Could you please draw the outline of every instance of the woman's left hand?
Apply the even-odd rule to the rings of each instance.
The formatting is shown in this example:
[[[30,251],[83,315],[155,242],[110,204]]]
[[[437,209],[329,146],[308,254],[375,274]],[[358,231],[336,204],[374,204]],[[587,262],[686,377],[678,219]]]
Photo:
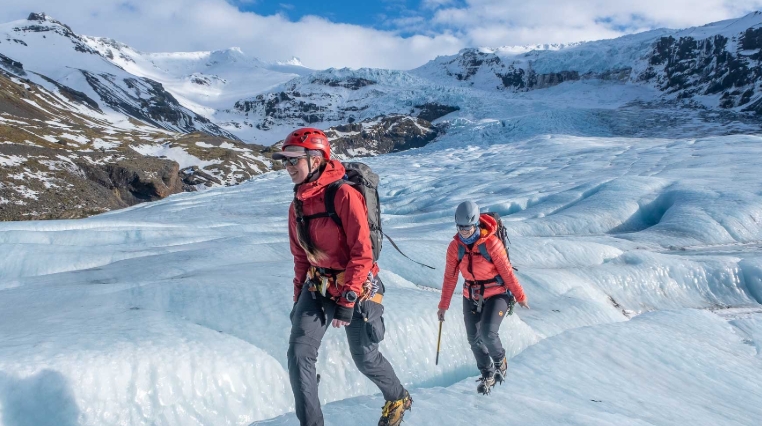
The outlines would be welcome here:
[[[339,328],[343,326],[347,326],[351,323],[335,319],[332,322],[332,326],[335,328]]]

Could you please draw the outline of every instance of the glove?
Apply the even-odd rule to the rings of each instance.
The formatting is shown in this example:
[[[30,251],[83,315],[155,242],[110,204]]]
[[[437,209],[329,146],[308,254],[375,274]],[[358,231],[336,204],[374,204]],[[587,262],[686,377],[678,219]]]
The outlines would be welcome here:
[[[334,319],[343,321],[349,323],[351,322],[354,310],[354,307],[347,307],[339,305],[335,309]]]

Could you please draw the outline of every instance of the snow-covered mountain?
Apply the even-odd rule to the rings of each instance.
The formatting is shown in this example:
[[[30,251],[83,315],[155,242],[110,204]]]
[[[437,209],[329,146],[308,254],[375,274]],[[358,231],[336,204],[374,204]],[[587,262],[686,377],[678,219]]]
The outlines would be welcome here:
[[[102,53],[89,45],[98,45],[92,39],[75,34],[68,26],[42,14],[33,13],[25,20],[0,25],[0,158],[0,219],[9,220],[44,218],[81,217],[146,201],[156,200],[173,193],[219,185],[233,185],[272,169],[271,160],[259,152],[265,147],[244,144],[235,136],[183,105],[158,81],[128,71],[108,58],[114,54],[108,51]],[[209,61],[223,62],[235,56],[235,51],[210,55]],[[273,65],[273,69],[293,69],[293,65]]]
[[[3,40],[0,51],[7,58],[23,65],[23,72],[16,77],[24,77],[49,90],[56,90],[59,84],[83,94],[83,104],[107,115],[116,116],[115,121],[125,116],[136,119],[159,128],[177,132],[202,131],[209,134],[234,138],[234,136],[216,126],[205,117],[195,113],[180,104],[159,82],[131,74],[113,64],[89,46],[84,38],[76,34],[66,25],[42,14],[31,14],[27,20],[17,21],[0,25],[0,36]]]
[[[227,108],[240,99],[255,95],[301,75],[310,74],[311,70],[293,62],[281,64],[266,63],[246,54],[239,48],[233,48],[217,51],[170,53],[144,53],[137,51],[126,45],[110,39],[91,37],[83,37],[85,43],[116,65],[134,75],[158,81],[184,105],[196,112],[223,124],[224,119],[216,116],[218,110]]]
[[[77,35],[64,24],[42,14],[31,14],[28,20],[0,25],[0,78],[4,78],[7,100],[0,118],[35,134],[36,139],[23,138],[9,129],[0,154],[20,159],[3,172],[2,198],[15,207],[13,212],[54,218],[30,207],[31,195],[50,190],[42,180],[31,186],[7,179],[28,169],[46,176],[54,171],[18,151],[30,142],[45,149],[62,149],[89,158],[91,150],[118,152],[131,158],[149,157],[178,164],[179,181],[166,194],[186,189],[237,183],[278,167],[268,159],[277,142],[292,128],[308,125],[326,129],[340,157],[370,156],[422,146],[464,126],[500,124],[517,140],[552,133],[582,136],[664,137],[693,135],[697,136],[756,132],[760,129],[762,33],[762,13],[753,13],[741,18],[684,30],[657,30],[610,40],[574,44],[468,49],[450,57],[440,57],[415,70],[348,69],[308,70],[297,59],[269,64],[234,48],[209,52],[143,53],[112,39]],[[99,197],[101,206],[86,211],[100,211],[123,205],[123,201]],[[37,109],[33,118],[18,115],[20,104]],[[126,200],[156,199],[130,190]],[[126,185],[99,177],[107,190]],[[118,158],[112,155],[96,160],[102,167]],[[210,137],[184,137],[193,130]],[[45,151],[41,156],[58,156],[58,151]],[[75,173],[66,182],[77,187]],[[82,177],[94,176],[74,167]]]
[[[299,126],[310,125],[324,127],[348,124],[390,115],[422,116],[430,122],[459,107],[446,108],[440,113],[430,101],[434,99],[446,99],[435,84],[402,71],[363,68],[358,70],[342,69],[332,69],[316,72],[290,81],[273,90],[260,94],[253,98],[239,100],[228,113],[253,124],[252,132],[263,134],[274,133],[278,134],[287,133],[289,129]]]
[[[10,59],[26,64],[27,68],[63,81],[76,69],[82,84],[69,84],[72,88],[89,95],[105,92],[104,72],[124,87],[125,76],[104,64],[109,62],[130,75],[127,79],[142,84],[132,89],[160,98],[159,87],[170,95],[164,97],[210,121],[210,125],[250,143],[273,144],[292,126],[313,125],[325,128],[392,114],[417,116],[428,108],[439,112],[422,116],[431,121],[460,108],[464,117],[469,115],[469,102],[482,104],[484,92],[504,102],[544,99],[544,95],[531,93],[567,82],[594,81],[641,87],[644,91],[630,100],[647,103],[677,101],[683,106],[689,105],[731,112],[755,112],[762,96],[759,87],[762,13],[756,12],[741,18],[683,30],[656,30],[609,40],[574,44],[465,49],[457,55],[438,58],[410,72],[374,69],[313,71],[303,67],[296,58],[286,62],[265,63],[236,48],[210,52],[160,53],[141,53],[122,43],[109,39],[76,35],[64,25],[43,15],[32,14],[32,20],[6,24],[8,46],[0,46]],[[41,28],[67,41],[75,50],[62,56],[59,41],[38,39]],[[178,113],[158,123],[166,127],[188,124],[188,116]],[[32,33],[35,45],[25,50],[16,40],[29,44],[13,35]],[[38,61],[51,55],[35,53],[26,59],[28,52],[46,52],[45,48],[63,61]],[[120,110],[137,113],[133,108],[123,105]],[[218,130],[201,128],[196,129],[214,134]],[[151,120],[149,110],[139,113]],[[602,91],[615,92],[607,85]],[[123,87],[109,92],[125,92]]]
[[[626,116],[634,104],[663,105],[671,103],[672,107],[694,107],[693,114],[706,109],[737,114],[740,121],[757,114],[762,97],[759,87],[762,70],[759,59],[762,54],[762,13],[756,12],[741,18],[683,30],[657,30],[610,40],[562,45],[466,49],[454,56],[440,57],[417,69],[407,72],[367,69],[351,70],[347,69],[322,71],[288,82],[273,90],[235,104],[235,110],[261,131],[308,124],[326,125],[365,119],[388,114],[419,114],[422,105],[438,105],[445,114],[459,109],[460,113],[448,117],[472,117],[479,105],[501,103],[522,110],[528,101],[547,102],[554,100],[543,90],[566,83],[587,81],[599,84],[600,90],[589,89],[597,100],[592,105],[584,99],[565,105],[562,109],[578,109],[581,115],[598,109],[619,110]],[[574,89],[566,86],[554,92],[554,96]],[[439,118],[439,113],[429,119]]]
[[[682,30],[656,30],[615,39],[569,45],[539,46],[529,51],[525,48],[506,47],[494,49],[465,49],[455,56],[439,58],[413,71],[416,75],[432,80],[451,80],[464,87],[522,92],[546,88],[566,82],[584,80],[616,81],[625,84],[637,84],[656,88],[660,94],[652,100],[693,100],[708,108],[717,108],[760,114],[759,106],[762,98],[759,88],[762,66],[759,61],[762,56],[762,12],[755,12],[740,18]]]

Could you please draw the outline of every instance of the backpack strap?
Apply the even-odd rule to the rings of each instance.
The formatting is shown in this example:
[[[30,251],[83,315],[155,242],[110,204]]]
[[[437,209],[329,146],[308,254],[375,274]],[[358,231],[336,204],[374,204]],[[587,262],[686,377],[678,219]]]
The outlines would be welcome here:
[[[486,245],[486,243],[481,243],[478,245],[478,249],[480,253],[488,262],[493,263],[491,255],[488,252]]]
[[[477,308],[476,312],[481,314],[484,303],[484,300],[485,284],[480,284],[479,289],[478,295],[479,299],[477,304]]]
[[[346,182],[344,179],[340,179],[331,183],[326,187],[325,194],[325,202],[326,212],[331,219],[343,230],[341,218],[337,215],[335,207],[335,199],[338,189]]]
[[[458,244],[458,258],[453,272],[455,275],[458,271],[460,265],[465,255],[466,251],[464,246],[460,244]]]
[[[382,234],[385,238],[389,240],[392,245],[401,255],[415,263],[433,270],[437,269],[433,267],[416,261],[412,259],[402,252],[392,238],[390,237],[386,234],[382,232]]]
[[[335,198],[339,188],[344,184],[352,184],[346,180],[347,176],[346,174],[344,178],[333,182],[326,186],[324,198],[325,202],[325,212],[307,216],[301,218],[297,218],[298,221],[307,220],[323,217],[330,217],[343,231],[343,227],[341,219],[336,212],[335,205]],[[381,234],[388,239],[396,250],[405,257],[414,262],[420,265],[431,269],[435,269],[434,267],[415,261],[404,254],[390,237],[384,233]]]
[[[329,217],[343,230],[341,218],[337,215],[334,201],[339,187],[346,182],[342,179],[335,181],[326,186],[324,198],[325,198],[325,204],[326,212],[318,213],[311,215],[306,215],[296,220],[300,221],[309,220],[324,217]]]
[[[492,258],[487,249],[486,244],[487,243],[482,243],[478,245],[478,249],[480,253],[485,259],[491,263],[493,263]],[[506,255],[510,263],[510,259],[508,247],[503,242],[503,246],[504,246],[506,251]],[[512,269],[516,271],[519,271],[516,267],[511,264]]]

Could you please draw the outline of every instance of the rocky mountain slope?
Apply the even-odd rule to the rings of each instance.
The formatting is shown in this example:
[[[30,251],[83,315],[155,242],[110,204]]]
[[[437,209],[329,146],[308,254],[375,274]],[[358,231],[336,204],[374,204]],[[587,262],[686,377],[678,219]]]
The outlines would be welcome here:
[[[411,73],[432,80],[448,80],[462,87],[472,87],[495,91],[525,92],[551,87],[566,82],[585,80],[610,81],[648,86],[659,91],[653,100],[676,100],[712,108],[759,114],[762,97],[759,86],[762,72],[762,12],[755,12],[738,19],[723,21],[684,30],[656,30],[615,39],[569,45],[538,46],[534,49],[507,47],[492,49],[465,49],[455,56],[438,58]]]
[[[42,14],[32,13],[27,20],[0,25],[0,51],[4,56],[3,62],[15,62],[21,66],[5,68],[8,72],[16,74],[50,90],[57,90],[61,86],[79,93],[79,102],[97,112],[108,115],[123,115],[162,129],[178,132],[200,131],[211,134],[236,139],[233,135],[221,129],[205,117],[194,112],[183,106],[158,82],[147,78],[136,76],[113,64],[98,52],[87,45],[84,38],[76,34],[66,25]]]
[[[456,55],[436,58],[420,68],[409,71],[369,69],[330,69],[301,76],[255,96],[238,100],[232,107],[217,112],[232,123],[241,123],[248,135],[258,138],[272,133],[281,134],[296,126],[340,126],[393,115],[405,115],[433,121],[440,131],[463,120],[495,120],[516,130],[517,136],[546,133],[589,134],[627,136],[657,136],[688,132],[700,136],[706,133],[760,131],[760,93],[762,14],[758,12],[736,19],[683,30],[660,29],[610,40],[562,45],[465,49]],[[567,115],[564,120],[552,119],[549,115]]]
[[[141,53],[115,40],[77,35],[69,26],[43,14],[33,13],[25,20],[0,25],[0,161],[0,220],[78,217],[165,197],[169,194],[219,185],[235,185],[254,176],[280,167],[269,160],[271,149],[252,143],[259,139],[272,146],[293,124],[284,119],[277,132],[257,126],[234,107],[237,101],[311,72],[295,59],[282,63],[264,63],[235,48],[212,52],[166,53]],[[396,114],[375,116],[334,131],[337,155],[343,158],[391,152],[424,145],[440,134],[430,123],[431,114],[417,118]],[[350,125],[353,120],[334,120],[336,125]],[[317,125],[326,128],[332,123],[322,122]],[[253,127],[258,134],[246,133]]]
[[[8,72],[6,67],[0,67],[0,182],[0,220],[8,220],[82,217],[143,202],[161,199],[173,193],[218,185],[238,183],[270,169],[270,161],[259,152],[264,148],[199,132],[184,134],[172,132],[132,120],[121,126],[116,126],[94,110],[99,104],[83,105],[84,94],[62,86],[55,92]]]
[[[93,37],[81,37],[85,44],[108,60],[131,73],[160,82],[182,105],[207,117],[216,125],[247,142],[269,145],[294,126],[311,125],[328,128],[388,115],[406,115],[431,121],[462,108],[464,112],[449,117],[470,116],[471,104],[482,103],[484,92],[509,100],[523,99],[526,93],[571,82],[594,81],[643,87],[644,91],[635,101],[648,104],[671,102],[676,105],[743,113],[754,112],[759,99],[757,84],[761,13],[753,13],[741,18],[683,30],[661,29],[610,40],[559,45],[466,49],[454,56],[438,58],[415,70],[405,71],[370,69],[332,69],[314,72],[301,66],[259,61],[236,48],[212,52],[166,53],[141,53],[117,41]]]

